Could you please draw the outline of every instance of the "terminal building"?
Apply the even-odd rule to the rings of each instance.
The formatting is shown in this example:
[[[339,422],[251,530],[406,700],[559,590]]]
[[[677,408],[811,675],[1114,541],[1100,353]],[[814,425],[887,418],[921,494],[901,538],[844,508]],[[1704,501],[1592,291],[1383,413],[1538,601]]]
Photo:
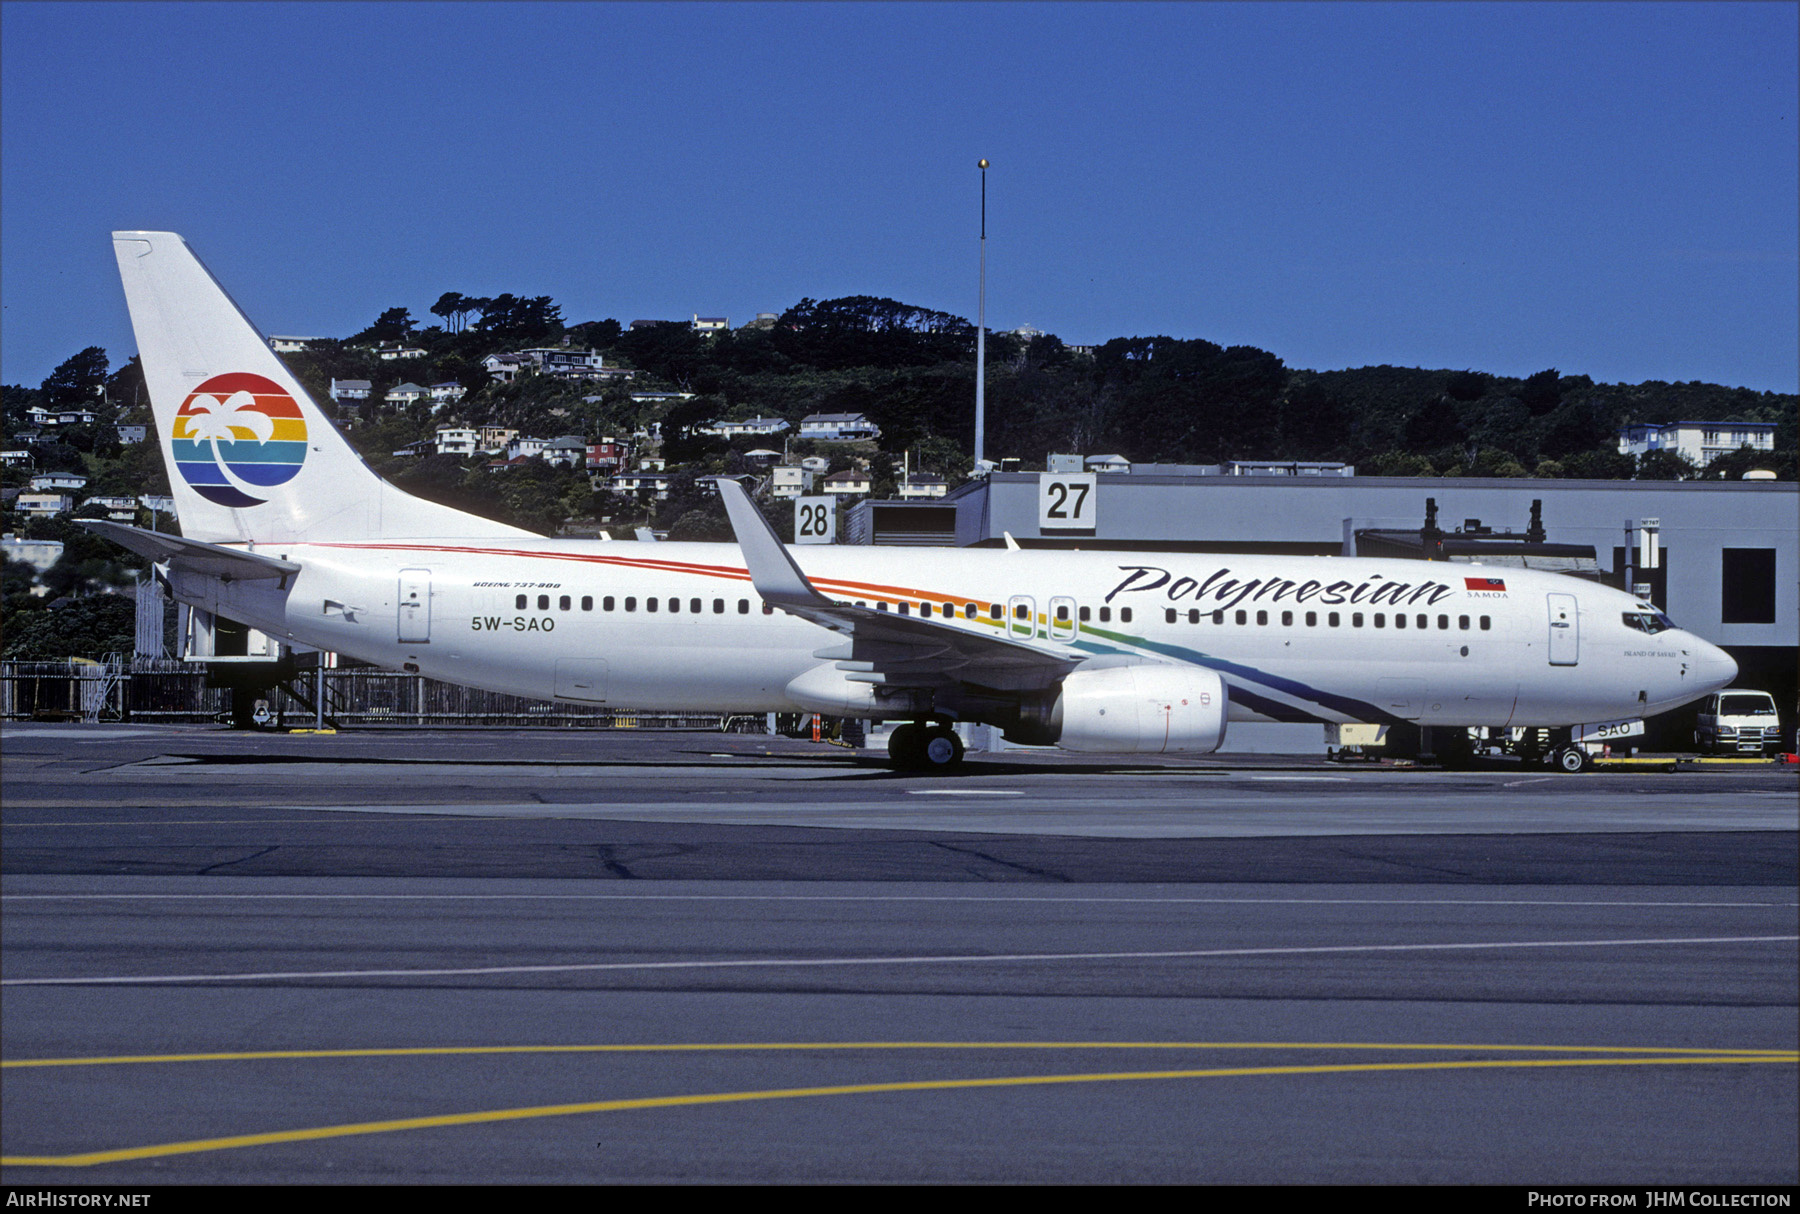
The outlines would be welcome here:
[[[1134,465],[1127,470],[1082,472],[995,471],[935,501],[858,503],[845,523],[849,542],[1000,547],[1010,539],[1022,547],[1347,556],[1463,561],[1542,568],[1638,589],[1682,626],[1729,651],[1741,667],[1737,685],[1773,692],[1782,715],[1784,737],[1793,737],[1800,656],[1800,483],[1789,481],[1610,481],[1466,478],[1398,478],[1346,475],[1343,469],[1245,473],[1241,468]],[[1225,749],[1312,751],[1321,745],[1318,726],[1233,726]],[[1691,746],[1691,708],[1649,722],[1644,745],[1653,749]],[[1069,518],[1070,489],[1089,486],[1079,517]],[[1064,510],[1053,520],[1058,483]]]

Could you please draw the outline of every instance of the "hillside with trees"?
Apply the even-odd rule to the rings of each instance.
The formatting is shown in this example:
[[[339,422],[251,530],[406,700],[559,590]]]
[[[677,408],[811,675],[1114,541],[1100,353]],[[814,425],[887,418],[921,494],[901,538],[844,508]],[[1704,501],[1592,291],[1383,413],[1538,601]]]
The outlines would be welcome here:
[[[705,474],[749,471],[744,452],[769,440],[722,439],[705,431],[718,420],[781,417],[794,429],[810,413],[862,413],[882,429],[874,444],[786,442],[789,456],[822,455],[832,472],[865,465],[879,497],[893,492],[902,459],[955,485],[971,475],[976,330],[966,319],[873,296],[800,301],[775,318],[712,334],[679,321],[626,327],[611,319],[569,324],[549,296],[471,297],[448,291],[429,310],[440,323],[421,325],[404,306],[383,309],[366,329],[282,357],[374,469],[410,492],[542,532],[650,525],[679,539],[729,536],[717,499],[694,482]],[[1077,351],[1049,333],[988,335],[986,452],[1037,468],[1050,452],[1117,453],[1136,463],[1213,463],[1229,460],[1341,460],[1370,475],[1651,479],[1735,478],[1755,467],[1796,479],[1796,396],[1695,382],[1606,384],[1551,368],[1520,379],[1477,371],[1379,366],[1323,371],[1290,368],[1276,352],[1159,335],[1120,337]],[[104,350],[89,346],[66,361],[37,387],[4,387],[5,446],[28,454],[4,469],[6,531],[66,542],[64,561],[41,579],[7,565],[6,654],[40,631],[23,627],[20,613],[121,585],[139,564],[63,520],[15,515],[12,497],[37,472],[72,471],[89,477],[83,495],[167,495],[169,484],[154,442],[120,443],[117,426],[153,424],[136,357],[114,368]],[[617,437],[638,457],[660,457],[673,475],[666,499],[612,492],[603,479],[534,459],[496,471],[491,457],[411,453],[446,426],[502,427],[537,436]],[[1774,423],[1774,453],[1739,451],[1696,469],[1668,451],[1637,459],[1617,452],[1620,426],[1689,420]],[[530,373],[503,384],[482,365],[491,354],[562,347],[599,352],[607,367],[632,370],[633,378],[586,382]],[[383,398],[395,385],[451,382],[466,390],[455,403],[387,405]],[[31,409],[88,409],[94,420],[33,433]],[[332,380],[368,380],[369,400],[340,406],[330,400]],[[52,594],[28,594],[32,580]]]

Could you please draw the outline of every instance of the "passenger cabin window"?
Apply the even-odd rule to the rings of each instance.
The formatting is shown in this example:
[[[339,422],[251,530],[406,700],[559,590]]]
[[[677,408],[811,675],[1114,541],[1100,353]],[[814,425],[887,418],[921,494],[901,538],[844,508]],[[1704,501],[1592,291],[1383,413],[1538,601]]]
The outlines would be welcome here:
[[[521,594],[516,596],[515,605],[516,609],[524,610],[528,604],[528,596]]]
[[[689,600],[689,612],[697,614],[703,610],[702,601],[698,598],[694,598]]]
[[[750,610],[750,605],[748,599],[740,599],[738,602],[738,614],[748,614]]]
[[[1334,628],[1339,627],[1340,623],[1340,617],[1338,612],[1330,612],[1327,616],[1327,620],[1328,626]]]
[[[1124,607],[1120,609],[1120,618],[1121,622],[1128,623],[1132,622],[1132,608],[1128,607]]]
[[[1110,622],[1111,618],[1111,608],[1104,606],[1099,609],[1099,618],[1100,622]]]
[[[1190,609],[1188,613],[1188,621],[1191,625],[1195,625],[1199,624],[1202,613],[1197,609]]]
[[[585,612],[592,612],[594,601],[592,595],[583,595],[581,601],[581,609]]]
[[[1364,617],[1361,612],[1352,613],[1351,619],[1352,627],[1361,628],[1364,623]]]
[[[1177,611],[1171,607],[1165,610],[1165,623],[1172,624],[1177,623]]]
[[[1283,611],[1281,618],[1281,624],[1285,627],[1292,626],[1295,617],[1291,611]]]
[[[1258,626],[1267,626],[1269,618],[1268,614],[1266,610],[1259,610],[1256,614],[1256,622]]]
[[[655,613],[658,609],[659,601],[656,597],[647,597],[645,601],[645,608],[647,612]]]
[[[1305,614],[1305,625],[1308,627],[1317,627],[1317,613],[1310,611]]]
[[[1078,609],[1079,620],[1084,623],[1090,621],[1091,610],[1088,606],[1083,606]]]
[[[976,604],[972,603],[964,603],[964,618],[971,620],[976,618],[978,610]]]
[[[568,611],[571,607],[571,600],[570,596],[564,595],[559,597],[559,609],[563,611]]]
[[[1241,626],[1247,623],[1248,616],[1245,610],[1240,609],[1235,612],[1234,619],[1235,623]]]
[[[546,594],[540,594],[537,599],[537,608],[540,610],[549,610],[549,596]]]
[[[602,610],[606,612],[611,612],[615,610],[615,596],[603,596],[602,603]]]
[[[624,600],[624,610],[629,613],[635,612],[637,608],[637,600],[635,596],[627,596]]]

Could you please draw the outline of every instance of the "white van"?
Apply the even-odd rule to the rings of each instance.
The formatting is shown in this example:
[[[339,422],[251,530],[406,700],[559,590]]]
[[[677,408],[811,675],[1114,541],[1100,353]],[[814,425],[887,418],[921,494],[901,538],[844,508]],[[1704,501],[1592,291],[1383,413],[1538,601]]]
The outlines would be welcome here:
[[[1694,745],[1701,752],[1773,753],[1781,750],[1779,719],[1773,697],[1767,692],[1743,689],[1728,689],[1714,694],[1703,701],[1698,714]]]

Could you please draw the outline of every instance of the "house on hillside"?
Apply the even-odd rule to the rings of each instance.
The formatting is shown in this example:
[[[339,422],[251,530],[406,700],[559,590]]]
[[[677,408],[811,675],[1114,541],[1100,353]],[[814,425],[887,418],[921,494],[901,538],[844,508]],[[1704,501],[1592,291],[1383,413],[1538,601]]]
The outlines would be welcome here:
[[[797,465],[780,465],[771,469],[770,493],[773,497],[787,499],[793,498],[812,491],[813,485],[814,473],[810,470]]]
[[[702,428],[702,432],[727,438],[744,437],[764,438],[773,436],[789,429],[789,424],[783,418],[757,417],[748,419],[720,420],[707,427]]]
[[[1747,446],[1756,451],[1773,451],[1775,423],[1680,421],[1663,425],[1647,424],[1628,425],[1619,430],[1618,453],[1639,456],[1660,450],[1674,451],[1696,467],[1703,468],[1717,457]]]
[[[528,349],[487,356],[482,365],[500,383],[510,383],[521,374],[534,373],[566,380],[627,380],[636,375],[635,371],[605,366],[603,356],[591,350],[566,347]]]
[[[555,466],[569,468],[585,468],[587,455],[588,445],[584,437],[576,435],[565,435],[557,438],[546,444],[542,452],[545,462]]]
[[[863,495],[869,493],[872,487],[869,475],[866,470],[846,470],[826,477],[822,484],[822,491],[827,494],[843,496]]]
[[[878,438],[882,431],[861,413],[819,413],[810,415],[802,419],[799,432],[800,438],[832,441],[860,441]]]
[[[938,498],[944,497],[948,490],[947,482],[943,478],[928,474],[914,473],[905,482],[898,486],[898,496],[903,500]]]

